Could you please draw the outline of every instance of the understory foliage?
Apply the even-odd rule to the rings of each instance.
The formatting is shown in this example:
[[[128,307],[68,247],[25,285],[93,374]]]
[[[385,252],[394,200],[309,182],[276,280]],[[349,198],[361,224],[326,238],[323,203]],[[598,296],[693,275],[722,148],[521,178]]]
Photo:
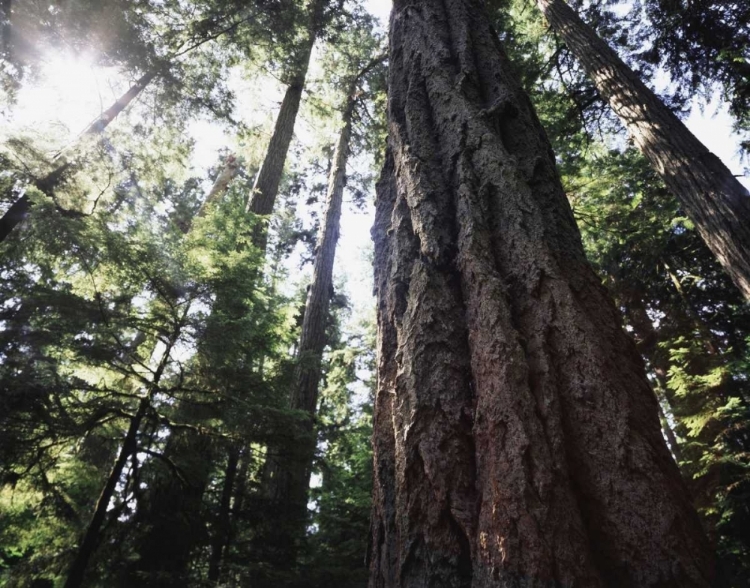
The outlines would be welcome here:
[[[266,494],[268,450],[283,456],[299,445],[302,414],[288,408],[305,294],[341,110],[353,77],[386,50],[377,26],[358,0],[327,1],[302,108],[275,213],[270,220],[249,213],[248,205],[299,39],[305,36],[311,3],[300,0],[105,0],[54,3],[14,1],[0,26],[0,112],[6,123],[0,131],[0,213],[25,195],[32,204],[28,216],[0,246],[0,587],[62,587],[109,479],[116,477],[83,586],[257,586],[365,587],[372,483],[372,395],[375,366],[375,319],[348,298],[343,280],[331,294],[315,433],[317,438],[305,536],[299,538],[294,560],[281,568],[265,540],[270,522],[280,520]],[[676,202],[629,140],[570,54],[529,0],[492,0],[494,24],[552,142],[564,184],[589,257],[622,311],[624,324],[639,346],[662,409],[662,428],[721,560],[723,586],[750,587],[750,310]],[[637,0],[625,16],[605,1],[585,3],[585,18],[649,80],[662,72],[674,82],[665,92],[675,109],[684,109],[695,93],[720,95],[740,132],[750,129],[750,56],[746,2]],[[64,125],[17,125],[13,117],[45,74],[44,64],[55,52],[88,57],[92,67],[113,72],[112,102],[149,71],[155,77],[104,133],[82,138]],[[382,59],[357,88],[347,199],[356,209],[369,207],[373,176],[383,160],[385,94]],[[52,193],[44,193],[34,182],[66,163]],[[229,164],[239,170],[218,196],[206,197]],[[258,225],[271,227],[266,251],[252,237]],[[206,127],[222,135],[225,146],[202,145]],[[91,120],[110,106],[104,98]],[[117,472],[112,465],[124,454],[124,466]]]

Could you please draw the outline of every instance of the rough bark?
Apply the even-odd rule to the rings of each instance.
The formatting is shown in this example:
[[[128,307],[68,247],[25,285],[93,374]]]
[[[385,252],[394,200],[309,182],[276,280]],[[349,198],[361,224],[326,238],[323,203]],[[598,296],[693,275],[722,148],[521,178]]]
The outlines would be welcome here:
[[[725,165],[707,149],[594,31],[562,0],[537,0],[537,4],[555,31],[560,35],[582,66],[602,96],[627,128],[635,143],[682,205],[704,241],[745,297],[750,301],[750,194]]]
[[[710,550],[676,466],[661,435],[656,402],[633,342],[623,331],[617,311],[584,257],[580,237],[558,176],[550,146],[528,100],[512,75],[480,0],[396,0],[391,18],[388,159],[378,189],[375,228],[379,368],[374,437],[375,480],[370,584],[371,588],[558,586],[597,587],[708,587],[712,571]]]
[[[82,137],[92,137],[102,133],[106,128],[140,93],[157,75],[157,71],[152,71],[141,77],[133,86],[105,111],[82,133]],[[52,197],[55,190],[75,166],[75,162],[70,149],[56,159],[54,169],[43,177],[34,181],[33,185],[45,195]],[[0,220],[0,242],[4,241],[17,225],[23,221],[29,214],[32,204],[25,193],[13,203]],[[64,214],[78,216],[83,215],[61,210]]]

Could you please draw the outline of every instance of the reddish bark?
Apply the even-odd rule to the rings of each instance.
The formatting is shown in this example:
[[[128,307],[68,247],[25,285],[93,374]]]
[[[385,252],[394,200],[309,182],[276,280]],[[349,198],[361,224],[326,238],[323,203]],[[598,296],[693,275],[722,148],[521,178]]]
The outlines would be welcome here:
[[[661,435],[656,401],[632,340],[623,332],[619,314],[585,258],[579,234],[559,180],[550,146],[529,102],[514,78],[480,0],[395,0],[391,21],[388,156],[378,193],[375,238],[379,336],[379,372],[374,431],[375,481],[370,585],[374,588],[440,586],[463,587],[566,585],[584,587],[709,587],[712,567],[710,550],[677,468]]]

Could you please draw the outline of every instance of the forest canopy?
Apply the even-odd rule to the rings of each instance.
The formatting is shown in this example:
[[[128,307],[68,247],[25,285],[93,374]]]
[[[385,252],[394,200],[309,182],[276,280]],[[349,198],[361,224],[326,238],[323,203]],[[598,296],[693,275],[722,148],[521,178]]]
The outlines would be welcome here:
[[[750,587],[750,168],[750,6],[715,0],[382,0],[0,0],[0,588],[152,587],[437,587],[566,586]]]

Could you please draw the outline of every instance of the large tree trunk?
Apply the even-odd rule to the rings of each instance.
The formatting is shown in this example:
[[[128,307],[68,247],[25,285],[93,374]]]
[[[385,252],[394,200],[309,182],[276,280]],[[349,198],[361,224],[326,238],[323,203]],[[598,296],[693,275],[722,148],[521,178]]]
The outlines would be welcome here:
[[[395,0],[391,19],[388,159],[378,191],[375,229],[379,338],[379,381],[376,400],[374,443],[375,481],[370,585],[374,588],[440,586],[475,587],[574,585],[580,587],[709,587],[713,570],[710,549],[677,468],[661,435],[656,403],[639,356],[603,286],[586,261],[579,234],[559,180],[550,146],[528,100],[514,79],[480,0]]]
[[[356,86],[353,85],[348,95],[347,105],[343,114],[342,125],[330,172],[323,226],[318,238],[312,281],[308,292],[298,350],[298,361],[295,373],[295,384],[290,397],[290,409],[304,411],[310,417],[301,423],[302,433],[299,444],[270,467],[268,483],[270,497],[279,507],[287,524],[283,526],[290,535],[278,538],[278,543],[291,545],[295,539],[304,535],[306,523],[309,484],[316,443],[313,421],[316,413],[323,351],[326,343],[326,325],[328,321],[330,299],[333,286],[333,271],[335,255],[340,232],[340,222],[344,190],[346,185],[346,169],[349,153]]]
[[[554,30],[561,36],[604,98],[629,131],[636,144],[682,205],[704,241],[746,298],[750,301],[750,194],[725,165],[706,148],[595,32],[562,0],[537,0],[538,5]]]
[[[155,70],[144,75],[124,94],[103,113],[82,133],[82,137],[91,137],[102,133],[111,122],[126,108],[157,75]],[[34,181],[34,186],[44,194],[51,196],[75,164],[69,151],[58,158],[54,169],[43,177]],[[4,241],[16,226],[28,216],[32,205],[27,195],[25,193],[13,203],[0,220],[0,242]]]

